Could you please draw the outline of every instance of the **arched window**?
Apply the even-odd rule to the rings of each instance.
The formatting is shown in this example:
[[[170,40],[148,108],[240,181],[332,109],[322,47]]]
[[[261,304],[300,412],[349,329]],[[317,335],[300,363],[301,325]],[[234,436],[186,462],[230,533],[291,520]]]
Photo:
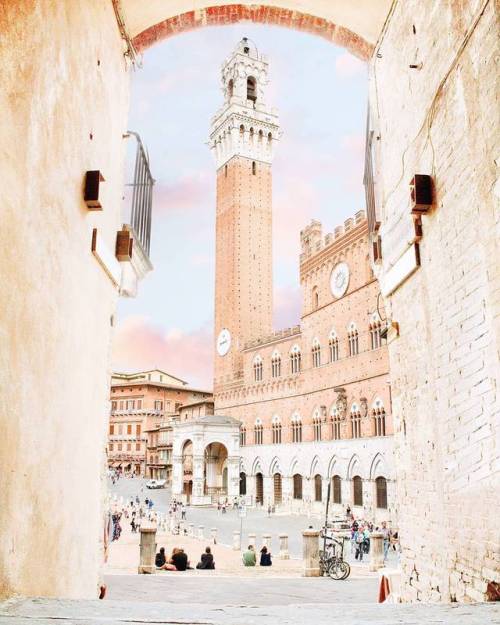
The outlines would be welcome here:
[[[363,492],[362,479],[358,476],[354,476],[352,481],[353,483],[353,498],[354,506],[363,506]]]
[[[341,423],[342,419],[338,410],[335,405],[331,411],[331,436],[332,440],[341,440]]]
[[[339,343],[338,338],[334,330],[332,330],[329,337],[329,350],[330,362],[336,362],[339,358]]]
[[[254,77],[250,76],[247,79],[247,99],[256,102],[257,98],[257,87],[256,80]]]
[[[230,99],[233,95],[234,89],[234,84],[233,79],[230,79],[228,83],[228,96]]]
[[[302,424],[301,419],[299,415],[293,415],[291,424],[292,432],[292,443],[298,443],[302,442]]]
[[[319,410],[316,410],[313,417],[313,424],[314,440],[317,441],[321,441],[322,439],[322,427],[321,414]]]
[[[245,130],[245,129],[243,124],[241,124],[239,129],[240,133],[240,135],[243,135]]]
[[[293,498],[299,500],[303,499],[302,498],[302,476],[299,474],[294,474],[293,479]]]
[[[282,442],[282,426],[279,418],[276,414],[272,420],[272,430],[273,444],[281,444]]]
[[[263,364],[262,359],[259,355],[254,358],[253,366],[254,374],[254,381],[258,382],[263,380]]]
[[[275,351],[272,355],[271,363],[272,375],[273,379],[281,376],[281,356],[279,352]]]
[[[321,349],[320,344],[318,339],[314,339],[312,349],[311,351],[312,355],[312,366],[316,368],[320,366],[321,364]]]
[[[350,417],[351,423],[351,434],[352,438],[361,438],[361,414],[358,405],[354,403],[351,407],[351,413]]]
[[[263,444],[263,426],[261,421],[257,420],[254,427],[254,443],[255,445],[259,445]]]
[[[337,504],[341,504],[342,502],[341,489],[341,479],[339,475],[334,475],[332,479],[333,495],[333,503]]]
[[[224,174],[226,178],[227,176],[228,168],[227,163],[224,168]]]
[[[240,472],[240,476],[239,493],[241,495],[246,495],[246,475],[244,472]]]
[[[300,373],[301,369],[301,355],[300,348],[296,344],[290,352],[290,359],[291,373],[293,374]]]
[[[359,354],[359,340],[358,331],[354,323],[350,323],[348,334],[349,350],[349,356],[353,356]]]
[[[373,426],[374,436],[386,436],[386,416],[384,407],[382,402],[379,398],[374,402],[372,410]]]
[[[252,161],[252,175],[256,175],[256,162],[254,161]]]
[[[245,446],[246,444],[246,429],[243,425],[241,428],[240,426],[240,446]]]
[[[318,287],[314,286],[312,290],[312,306],[313,310],[317,310],[319,306],[319,296]]]
[[[315,501],[317,502],[321,502],[322,500],[322,479],[321,475],[317,474],[314,478],[315,497]]]
[[[387,509],[387,482],[386,478],[380,476],[376,478],[375,483],[376,481],[376,508]]]
[[[381,324],[380,320],[376,314],[372,318],[369,328],[371,340],[371,348],[372,350],[380,348],[382,344],[381,331]]]

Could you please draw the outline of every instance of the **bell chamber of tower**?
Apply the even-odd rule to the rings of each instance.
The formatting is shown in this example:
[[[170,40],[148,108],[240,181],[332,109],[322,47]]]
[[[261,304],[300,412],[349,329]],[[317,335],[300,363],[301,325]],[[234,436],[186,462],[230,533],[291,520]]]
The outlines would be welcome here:
[[[223,63],[221,75],[224,104],[212,119],[209,144],[215,158],[217,174],[216,222],[215,315],[215,389],[242,380],[242,362],[241,349],[244,343],[272,331],[272,180],[271,167],[274,143],[280,136],[279,122],[276,110],[269,107],[265,99],[268,80],[268,61],[246,37],[238,43],[230,58]]]

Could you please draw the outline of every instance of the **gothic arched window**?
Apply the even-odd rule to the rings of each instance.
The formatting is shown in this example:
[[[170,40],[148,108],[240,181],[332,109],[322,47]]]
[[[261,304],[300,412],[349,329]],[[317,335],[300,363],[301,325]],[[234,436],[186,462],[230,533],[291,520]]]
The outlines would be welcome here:
[[[298,443],[302,442],[302,424],[300,416],[296,414],[292,418],[291,429],[292,427],[292,443]]]
[[[376,481],[376,507],[382,509],[387,509],[387,482],[386,478],[380,476],[376,478],[375,483]]]
[[[363,493],[362,478],[359,476],[354,476],[352,481],[353,483],[353,500],[354,506],[363,506]]]
[[[282,426],[279,418],[276,414],[272,420],[272,430],[273,444],[281,444],[282,440]]]
[[[311,351],[312,355],[312,366],[316,368],[320,366],[321,364],[321,347],[318,339],[314,339],[312,349]]]
[[[291,373],[294,374],[301,372],[301,354],[299,346],[295,345],[290,352],[290,357]]]
[[[254,443],[255,445],[259,445],[263,444],[263,426],[261,421],[257,420],[254,427]]]
[[[230,99],[233,95],[234,89],[234,84],[233,79],[230,79],[228,83],[228,96]]]
[[[254,372],[254,381],[258,382],[263,380],[263,364],[262,359],[260,356],[256,356],[254,360],[253,366]]]
[[[338,338],[335,331],[333,329],[330,334],[329,341],[329,348],[330,362],[336,362],[339,358],[339,343]]]
[[[256,162],[254,161],[252,161],[252,174],[255,175],[256,175]]]
[[[281,376],[281,357],[279,352],[275,351],[272,356],[271,363],[272,375],[273,379]]]

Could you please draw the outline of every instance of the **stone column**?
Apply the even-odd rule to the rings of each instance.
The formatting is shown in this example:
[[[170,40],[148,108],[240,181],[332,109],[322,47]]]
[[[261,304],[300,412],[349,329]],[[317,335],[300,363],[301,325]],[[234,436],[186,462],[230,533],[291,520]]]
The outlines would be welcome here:
[[[233,533],[233,550],[239,551],[241,548],[241,538],[240,531],[238,530],[234,530]]]
[[[376,571],[379,569],[384,567],[383,540],[383,534],[380,532],[372,532],[370,539],[370,560],[369,571]]]
[[[279,534],[279,559],[289,559],[290,557],[288,547],[288,534],[282,534]]]
[[[214,543],[212,544],[217,544],[217,528],[215,527],[216,528],[211,528],[210,532],[211,536],[211,541]]]
[[[271,535],[269,534],[263,534],[262,546],[266,546],[269,550],[270,546],[271,540]]]
[[[320,576],[319,557],[319,544],[318,540],[319,536],[319,531],[309,529],[302,532],[303,540],[303,576],[308,577],[316,577]]]
[[[188,533],[190,537],[194,537],[195,534],[194,529],[194,523],[189,523],[189,529]]]
[[[273,477],[264,476],[263,481],[263,490],[264,506],[266,510],[269,505],[274,506],[274,490]]]
[[[193,455],[193,488],[192,501],[193,505],[199,505],[204,503],[204,455]]]
[[[256,543],[256,535],[255,533],[252,533],[248,534],[248,545],[252,545],[255,549]]]
[[[239,474],[240,456],[229,456],[227,460],[228,477],[227,486],[227,495],[230,500],[235,497],[239,496]]]
[[[172,496],[180,496],[183,492],[183,474],[182,455],[173,455],[172,460],[173,467],[172,488]]]
[[[140,531],[140,560],[138,570],[138,574],[151,574],[155,572],[156,533],[156,527],[148,526],[141,526]]]
[[[200,540],[204,540],[204,525],[199,525],[198,530],[198,539]]]

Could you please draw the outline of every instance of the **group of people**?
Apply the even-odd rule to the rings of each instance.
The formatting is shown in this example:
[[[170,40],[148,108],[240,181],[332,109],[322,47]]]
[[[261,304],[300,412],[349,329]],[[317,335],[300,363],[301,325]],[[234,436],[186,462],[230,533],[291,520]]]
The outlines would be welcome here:
[[[391,544],[395,552],[398,544],[398,533],[391,531],[388,527],[386,521],[382,522],[381,526],[374,526],[374,524],[369,522],[360,522],[353,520],[351,527],[351,553],[354,553],[355,559],[361,561],[363,560],[363,555],[369,554],[370,548],[370,541],[372,532],[380,532],[383,536],[383,544],[384,562],[386,561]]]
[[[242,558],[244,566],[256,566],[257,561],[257,557],[255,549],[253,545],[248,545],[247,550],[242,554]],[[260,551],[260,557],[259,566],[272,566],[272,558],[271,554],[265,544]]]
[[[188,557],[183,548],[174,547],[171,555],[168,561],[165,553],[165,548],[161,547],[155,558],[155,565],[158,570],[181,571],[192,570]],[[212,570],[215,569],[215,562],[209,546],[207,546],[204,553],[201,555],[200,560],[196,566],[196,569]]]

